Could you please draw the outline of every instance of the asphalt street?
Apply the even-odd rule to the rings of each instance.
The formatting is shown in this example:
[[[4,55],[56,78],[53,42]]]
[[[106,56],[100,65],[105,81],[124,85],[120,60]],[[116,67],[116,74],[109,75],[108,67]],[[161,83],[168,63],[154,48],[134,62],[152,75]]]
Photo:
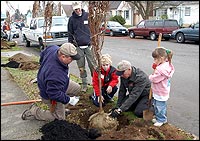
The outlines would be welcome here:
[[[176,67],[176,72],[173,79],[174,83],[173,82],[171,97],[169,101],[169,107],[168,114],[170,123],[182,129],[194,134],[198,136],[199,134],[199,99],[199,80],[198,73],[199,50],[195,50],[197,46],[192,44],[176,44],[170,41],[168,42],[162,41],[162,45],[167,46],[171,45],[171,49],[175,50],[176,55],[174,57],[174,64]],[[155,43],[144,40],[137,39],[129,41],[129,39],[124,39],[116,38],[123,43],[123,47],[118,46],[112,42],[117,39],[107,38],[110,40],[106,40],[105,45],[103,52],[110,53],[113,57],[113,64],[116,65],[119,60],[128,58],[131,59],[133,63],[136,66],[143,68],[148,74],[150,73],[148,63],[149,65],[152,59],[149,55],[149,52]],[[31,139],[28,137],[34,133],[38,134],[37,130],[42,126],[42,122],[34,121],[29,122],[21,120],[21,113],[30,105],[18,105],[16,106],[2,107],[1,111],[3,116],[1,118],[1,135],[2,139],[14,139],[11,129],[15,127],[14,133],[19,136],[21,133],[17,133],[18,129],[11,123],[19,123],[19,125],[28,128],[32,128],[26,131],[31,131],[26,133],[28,139]],[[1,102],[8,102],[13,100],[8,95],[13,96],[13,93],[17,95],[14,101],[19,100],[23,100],[28,99],[23,92],[19,92],[13,88],[10,88],[12,92],[8,92],[3,88],[14,87],[7,84],[8,78],[3,79],[5,71],[1,69],[1,80],[2,84],[1,95]],[[79,74],[75,60],[70,65],[70,72],[74,74]],[[34,48],[24,48],[25,52],[23,53],[30,53],[38,56],[38,51],[34,51]],[[15,109],[11,107],[19,108],[16,111],[8,112],[4,109],[8,108]],[[5,53],[1,52],[1,55],[10,55],[12,56],[14,52]],[[14,117],[14,119],[7,120],[7,117],[11,118],[14,115],[19,115]],[[18,95],[22,95],[21,99],[17,99]],[[91,77],[88,76],[90,84],[91,82]],[[4,130],[7,129],[8,133],[4,133]],[[12,112],[17,112],[18,110],[18,114],[13,114]],[[3,119],[4,115],[8,115],[6,114],[11,114],[7,116]],[[134,42],[134,47],[132,47],[132,42]],[[146,56],[142,58],[141,54]],[[22,132],[25,130],[20,130],[18,131]],[[34,132],[31,132],[34,127]],[[189,75],[188,75],[188,67],[189,69]],[[10,130],[11,134],[8,134]],[[35,139],[38,139],[37,135]],[[123,51],[124,55],[121,54]],[[143,44],[139,46],[136,45]],[[187,85],[185,84],[187,81]],[[3,136],[9,137],[7,138]]]

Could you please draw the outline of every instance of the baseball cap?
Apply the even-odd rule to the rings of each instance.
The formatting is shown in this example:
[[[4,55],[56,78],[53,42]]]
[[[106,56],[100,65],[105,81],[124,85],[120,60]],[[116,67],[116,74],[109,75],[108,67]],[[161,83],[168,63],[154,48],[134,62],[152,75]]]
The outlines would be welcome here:
[[[76,2],[72,3],[72,6],[73,10],[80,8],[81,10],[81,3],[79,2]]]
[[[129,69],[131,67],[131,63],[129,61],[123,60],[117,64],[117,69],[116,67],[117,72],[116,70],[116,75],[120,76],[124,74],[125,70]]]
[[[65,55],[69,56],[74,60],[79,60],[80,59],[80,55],[78,54],[75,46],[71,43],[65,43],[63,44],[62,44],[60,48],[60,52]]]

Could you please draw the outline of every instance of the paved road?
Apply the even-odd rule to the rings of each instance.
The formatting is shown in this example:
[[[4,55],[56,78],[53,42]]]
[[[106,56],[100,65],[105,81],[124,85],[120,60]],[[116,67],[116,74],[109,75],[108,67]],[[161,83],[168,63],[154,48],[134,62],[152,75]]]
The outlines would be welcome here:
[[[169,122],[174,125],[181,128],[188,132],[192,133],[199,136],[199,45],[195,44],[187,43],[183,44],[179,44],[173,41],[162,41],[161,44],[163,46],[173,50],[174,52],[173,61],[176,71],[173,77],[170,98],[168,101],[168,114]],[[157,46],[157,42],[148,40],[140,39],[130,39],[127,37],[105,37],[105,43],[103,48],[102,53],[107,53],[111,54],[114,66],[122,59],[126,59],[130,61],[134,66],[142,68],[148,75],[153,71],[150,69],[152,62],[151,51]],[[74,74],[79,74],[76,64],[76,62],[70,63],[70,72]],[[39,56],[39,52],[34,50],[35,48],[23,48],[28,52]],[[88,78],[91,80],[91,77]]]

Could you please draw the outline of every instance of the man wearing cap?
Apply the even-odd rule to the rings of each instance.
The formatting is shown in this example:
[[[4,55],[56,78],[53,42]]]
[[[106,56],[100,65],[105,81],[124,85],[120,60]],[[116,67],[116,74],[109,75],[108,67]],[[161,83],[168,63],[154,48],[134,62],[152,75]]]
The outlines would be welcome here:
[[[69,73],[69,66],[68,66],[73,60],[77,60],[80,59],[80,55],[77,52],[76,48],[73,44],[69,43],[64,43],[61,47],[54,45],[48,47],[43,50],[40,55],[40,61],[39,59],[40,67],[37,76],[37,81],[38,87],[40,91],[40,95],[42,99],[42,102],[46,104],[49,108],[49,110],[44,110],[34,104],[31,105],[29,109],[25,110],[22,115],[22,119],[24,120],[31,119],[43,120],[48,121],[52,121],[56,119],[61,120],[65,120],[65,104],[69,104],[74,105],[79,101],[79,98],[74,96],[72,97],[68,95],[77,95],[80,91],[80,85],[70,80]]]
[[[118,94],[118,98],[116,107],[112,109],[111,113],[110,111],[110,116],[114,118],[118,117],[122,112],[127,111],[133,111],[133,113],[137,116],[141,118],[143,117],[143,111],[147,109],[148,109],[148,98],[150,90],[151,84],[147,74],[146,74],[140,69],[133,66],[132,66],[130,62],[126,60],[121,60],[123,61],[119,62],[116,69],[117,69],[116,73],[119,77],[120,75],[120,85]],[[150,109],[153,110],[153,107]]]
[[[80,59],[76,61],[80,72],[80,76],[82,80],[82,87],[81,91],[86,92],[87,90],[87,74],[85,66],[86,63],[85,58],[86,57],[89,68],[92,76],[94,69],[95,71],[96,65],[93,55],[91,51],[91,46],[90,41],[91,43],[90,35],[90,31],[88,23],[88,12],[85,12],[84,8],[83,10],[80,2],[75,2],[73,3],[72,4],[73,10],[72,15],[69,19],[68,24],[68,42],[72,43],[73,44],[77,47],[77,50],[81,57]]]
[[[116,68],[112,66],[112,62],[111,57],[109,54],[103,54],[101,57],[101,91],[102,89],[101,96],[102,106],[104,106],[109,102],[113,101],[113,99],[112,99],[115,93],[117,92],[118,88],[117,86],[118,82],[118,76],[114,73],[116,72]],[[94,87],[94,92],[92,96],[91,97],[92,101],[95,106],[99,107],[100,97],[99,82],[98,75],[98,71],[94,71],[92,79],[93,89]]]

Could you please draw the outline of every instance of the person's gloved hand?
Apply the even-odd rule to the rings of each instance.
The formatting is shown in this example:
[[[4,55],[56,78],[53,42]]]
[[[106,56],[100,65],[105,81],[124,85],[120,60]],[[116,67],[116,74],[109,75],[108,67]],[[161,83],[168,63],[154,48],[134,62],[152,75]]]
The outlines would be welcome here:
[[[107,92],[109,95],[112,91],[112,87],[110,86],[108,86],[106,92],[107,90]]]
[[[121,115],[122,111],[119,107],[118,109],[116,109],[112,111],[111,112],[109,115],[110,117],[115,118],[119,117]]]
[[[80,97],[78,96],[72,96],[74,97],[70,97],[70,101],[69,102],[70,105],[75,106],[78,102]]]
[[[101,102],[104,103],[104,98],[105,97],[101,96]],[[98,103],[100,103],[100,95],[98,98]]]
[[[152,66],[153,69],[155,70],[157,66],[157,64],[153,63]]]
[[[119,108],[117,107],[113,107],[115,108],[109,109],[109,113],[110,113],[115,110]]]

